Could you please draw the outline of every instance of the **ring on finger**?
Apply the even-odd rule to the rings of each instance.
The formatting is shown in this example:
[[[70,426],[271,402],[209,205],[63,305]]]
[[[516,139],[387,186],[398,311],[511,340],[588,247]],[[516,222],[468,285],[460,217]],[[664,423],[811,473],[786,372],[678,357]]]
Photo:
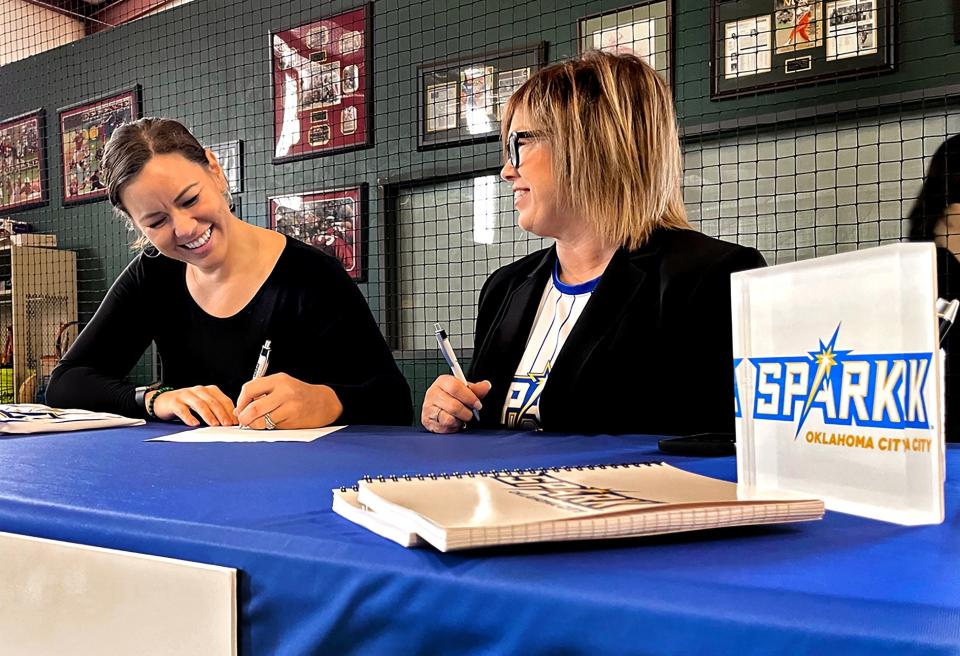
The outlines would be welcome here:
[[[265,413],[263,417],[266,425],[266,430],[273,430],[277,428],[276,424],[271,417],[269,413]]]

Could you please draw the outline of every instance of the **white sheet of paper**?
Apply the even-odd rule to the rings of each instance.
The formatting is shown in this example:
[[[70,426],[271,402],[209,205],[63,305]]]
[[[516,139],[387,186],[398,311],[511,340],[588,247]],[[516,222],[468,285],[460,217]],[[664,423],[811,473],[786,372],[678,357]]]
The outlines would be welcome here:
[[[180,442],[189,443],[224,442],[309,442],[328,435],[346,427],[347,426],[330,426],[322,428],[310,429],[285,430],[279,429],[270,431],[266,430],[244,429],[238,426],[226,427],[205,427],[153,438],[146,441]]]

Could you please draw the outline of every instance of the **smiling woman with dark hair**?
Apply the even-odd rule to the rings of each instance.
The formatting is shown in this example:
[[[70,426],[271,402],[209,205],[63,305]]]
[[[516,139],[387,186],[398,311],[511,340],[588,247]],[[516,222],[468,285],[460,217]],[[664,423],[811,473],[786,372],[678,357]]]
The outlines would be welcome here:
[[[937,247],[938,280],[939,296],[950,299],[960,297],[960,217],[960,135],[954,135],[943,142],[931,158],[921,189],[908,217],[910,227],[909,240],[914,241],[933,241]]]
[[[273,231],[245,223],[232,214],[226,180],[213,152],[204,148],[182,124],[169,119],[149,118],[119,127],[108,141],[102,163],[109,195],[116,213],[136,229],[147,249],[135,258],[112,286],[99,309],[52,375],[46,394],[50,404],[170,420],[179,419],[188,425],[248,425],[255,428],[313,428],[333,423],[404,424],[411,420],[409,390],[359,290],[336,259]],[[163,381],[144,389],[123,381],[151,342],[157,343]],[[262,344],[270,339],[273,348],[268,375],[250,381]]]
[[[954,135],[943,142],[931,158],[922,187],[909,216],[911,241],[926,241],[935,240],[938,246],[949,249],[955,256],[960,254],[960,135]]]
[[[760,252],[700,234],[688,224],[681,191],[681,154],[670,90],[655,71],[636,56],[594,52],[538,71],[508,100],[503,119],[504,164],[500,176],[511,185],[520,228],[555,241],[555,245],[500,269],[487,280],[480,295],[470,383],[464,384],[451,376],[440,376],[426,393],[420,421],[431,432],[459,431],[479,408],[481,426],[575,432],[682,434],[711,431],[732,432],[734,423],[730,273],[764,265]]]
[[[911,241],[933,241],[937,247],[938,295],[943,298],[950,299],[960,298],[960,209],[960,135],[955,135],[945,140],[937,149],[931,159],[921,189],[909,215],[910,231],[909,237]],[[960,440],[960,393],[960,333],[955,328],[946,337],[943,345],[947,354],[945,371],[946,389],[946,438],[951,441]]]

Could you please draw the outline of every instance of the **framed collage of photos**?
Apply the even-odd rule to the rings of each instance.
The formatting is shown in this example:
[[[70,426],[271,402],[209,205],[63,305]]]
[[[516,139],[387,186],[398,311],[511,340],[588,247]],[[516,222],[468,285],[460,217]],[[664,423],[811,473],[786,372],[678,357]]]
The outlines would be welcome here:
[[[672,79],[671,65],[672,59],[672,15],[671,0],[649,0],[642,3],[610,12],[586,17],[578,21],[578,45],[580,53],[593,49],[610,52],[635,54],[649,64],[670,84]]]
[[[334,16],[271,34],[274,111],[274,162],[307,158],[365,146],[370,143],[372,134],[371,33],[370,4],[365,4],[359,8]]]
[[[855,76],[873,72],[894,70],[895,35],[894,0],[740,0],[726,1],[712,0],[711,11],[713,28],[712,57],[714,64],[711,93],[714,99],[767,89],[788,87],[826,78]]]
[[[138,86],[129,90],[112,94],[61,109],[59,111],[63,201],[64,205],[100,200],[107,196],[106,183],[101,178],[99,169],[104,147],[115,129],[121,125],[140,118],[140,95]]]
[[[502,113],[508,99],[546,60],[546,42],[541,42],[529,47],[418,65],[418,150],[468,143],[498,139]]]
[[[45,157],[44,113],[42,109],[37,110],[8,119],[0,121],[0,212],[10,212],[37,206],[47,202],[48,194],[48,182]]]
[[[270,197],[268,212],[271,229],[309,244],[336,258],[354,281],[362,282],[366,280],[366,270],[364,240],[366,229],[368,207],[367,184],[361,184],[357,186]]]

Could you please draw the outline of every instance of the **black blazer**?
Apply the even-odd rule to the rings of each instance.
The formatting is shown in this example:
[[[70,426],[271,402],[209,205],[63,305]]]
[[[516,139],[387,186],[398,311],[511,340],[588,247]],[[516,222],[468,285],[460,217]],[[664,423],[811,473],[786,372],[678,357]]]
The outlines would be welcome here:
[[[642,433],[675,435],[711,431],[734,432],[730,273],[766,265],[759,251],[714,239],[693,230],[657,230],[644,247],[632,252],[621,249],[615,254],[557,358],[539,401],[543,430],[583,433]],[[480,426],[499,427],[506,393],[522,354],[544,289],[557,259],[554,247],[527,256],[493,273],[480,293],[474,355],[468,380],[493,383],[480,414]]]

